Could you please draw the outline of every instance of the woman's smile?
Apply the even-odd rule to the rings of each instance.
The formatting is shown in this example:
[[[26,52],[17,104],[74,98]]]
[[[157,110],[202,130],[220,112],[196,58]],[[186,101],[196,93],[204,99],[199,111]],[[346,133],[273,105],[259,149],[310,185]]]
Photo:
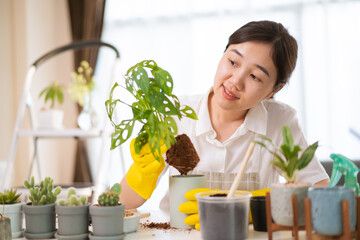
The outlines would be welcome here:
[[[229,90],[224,86],[223,85],[223,90],[222,92],[224,97],[228,100],[236,100],[240,98],[236,97],[234,93]]]

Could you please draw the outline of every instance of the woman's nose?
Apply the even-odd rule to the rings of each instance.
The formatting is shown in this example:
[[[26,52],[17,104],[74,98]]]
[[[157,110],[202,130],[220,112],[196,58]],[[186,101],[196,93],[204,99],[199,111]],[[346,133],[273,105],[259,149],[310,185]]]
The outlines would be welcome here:
[[[238,70],[233,73],[232,78],[233,85],[237,91],[239,91],[244,88],[245,84],[246,75],[244,71],[240,70]]]

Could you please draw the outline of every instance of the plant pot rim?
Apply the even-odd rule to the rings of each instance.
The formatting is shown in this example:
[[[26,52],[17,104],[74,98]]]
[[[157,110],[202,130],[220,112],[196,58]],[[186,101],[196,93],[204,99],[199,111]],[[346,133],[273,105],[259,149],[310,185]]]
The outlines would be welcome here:
[[[232,202],[242,200],[242,201],[250,199],[250,198],[252,195],[252,193],[247,191],[240,190],[236,190],[233,196],[229,199],[225,196],[211,197],[211,195],[220,194],[226,194],[230,191],[226,190],[222,190],[218,191],[214,191],[202,192],[195,194],[196,199],[199,201],[199,200],[215,202],[224,202],[222,203],[228,202]]]
[[[348,192],[355,192],[355,188],[351,187],[339,186],[330,186],[332,187],[327,186],[323,186],[315,187],[317,186],[313,186],[309,188],[309,191],[316,192]]]
[[[296,182],[294,183],[274,183],[270,186],[273,187],[285,187],[289,188],[304,187],[308,187],[312,185],[311,183]]]

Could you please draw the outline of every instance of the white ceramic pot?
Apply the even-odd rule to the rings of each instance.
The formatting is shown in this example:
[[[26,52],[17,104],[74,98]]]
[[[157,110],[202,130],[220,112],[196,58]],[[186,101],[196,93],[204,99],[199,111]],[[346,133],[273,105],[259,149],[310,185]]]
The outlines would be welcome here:
[[[63,122],[64,112],[61,110],[51,109],[49,110],[42,110],[38,112],[38,129],[62,129],[63,127]]]
[[[299,226],[305,226],[304,205],[304,200],[307,196],[310,185],[309,183],[297,183],[287,184],[277,183],[272,185],[270,189],[271,211],[271,215],[275,223],[285,226],[293,226],[294,223],[293,218],[292,195],[295,194],[297,197],[298,221]]]

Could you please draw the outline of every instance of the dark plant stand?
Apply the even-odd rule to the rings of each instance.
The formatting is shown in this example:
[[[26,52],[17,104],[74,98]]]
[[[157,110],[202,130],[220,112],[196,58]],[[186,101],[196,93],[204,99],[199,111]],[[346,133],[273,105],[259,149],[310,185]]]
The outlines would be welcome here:
[[[310,197],[304,200],[305,216],[306,240],[319,239],[336,239],[345,240],[354,239],[360,240],[360,196],[356,197],[357,213],[356,219],[357,219],[356,227],[354,232],[351,232],[350,225],[350,216],[349,203],[347,199],[342,200],[341,205],[342,211],[343,231],[343,235],[326,235],[313,232],[312,226],[311,203]]]
[[[299,238],[298,234],[299,230],[305,230],[305,226],[299,226],[298,223],[298,216],[297,201],[297,197],[294,193],[292,196],[293,217],[293,226],[286,226],[277,224],[272,221],[271,212],[271,205],[270,194],[268,191],[266,194],[266,217],[267,225],[268,239],[270,240],[274,239],[272,237],[272,233],[276,231],[292,231],[292,234],[295,239],[296,240],[300,239]]]

